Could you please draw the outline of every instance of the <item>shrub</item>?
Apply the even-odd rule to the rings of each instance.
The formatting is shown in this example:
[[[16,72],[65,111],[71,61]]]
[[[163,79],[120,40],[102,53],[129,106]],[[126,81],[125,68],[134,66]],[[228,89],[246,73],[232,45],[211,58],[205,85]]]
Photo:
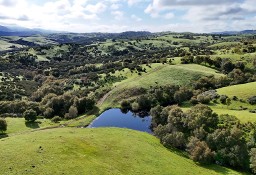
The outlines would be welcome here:
[[[256,148],[252,148],[250,152],[250,167],[255,174],[256,172]]]
[[[77,108],[74,106],[72,106],[69,108],[69,112],[65,114],[65,118],[68,119],[73,119],[73,118],[77,117],[78,113]]]
[[[61,117],[57,116],[54,117],[50,120],[55,123],[57,123],[61,121],[63,119]]]
[[[189,142],[187,146],[189,154],[190,154],[190,158],[194,161],[206,164],[212,163],[214,159],[214,154],[208,146],[206,142],[205,141],[201,141],[195,137],[192,137]]]
[[[52,118],[54,113],[54,110],[51,108],[49,107],[44,111],[43,115],[47,118]]]
[[[229,98],[225,95],[221,95],[220,97],[220,101],[222,104],[226,104],[226,99]]]
[[[34,122],[37,118],[37,114],[36,111],[32,110],[34,109],[28,109],[30,110],[26,110],[23,114],[24,117],[26,121]]]
[[[139,104],[137,102],[133,102],[131,108],[132,106],[132,111],[136,112],[139,111]]]
[[[125,100],[124,99],[121,103],[121,107],[123,110],[127,110],[131,109],[131,106],[129,101]]]
[[[2,133],[6,131],[7,129],[7,123],[5,119],[4,118],[0,118],[0,132],[2,132]]]
[[[171,146],[176,148],[180,148],[181,149],[185,147],[186,141],[185,135],[181,132],[174,132],[169,134],[168,134],[165,136],[164,136],[162,141],[165,147],[166,146]]]
[[[209,96],[199,95],[197,97],[198,102],[199,102],[203,104],[209,104],[211,100]]]
[[[253,97],[248,98],[248,102],[252,105],[256,104],[256,96],[251,96]]]

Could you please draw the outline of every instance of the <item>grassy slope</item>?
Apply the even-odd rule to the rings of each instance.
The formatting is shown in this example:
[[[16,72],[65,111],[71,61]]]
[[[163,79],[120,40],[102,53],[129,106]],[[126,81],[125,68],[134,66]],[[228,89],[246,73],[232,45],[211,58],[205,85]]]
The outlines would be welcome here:
[[[123,174],[127,175],[146,174],[173,175],[171,174],[185,175],[202,174],[206,175],[223,174],[241,174],[239,173],[216,165],[212,165],[207,167],[202,167],[188,159],[169,151],[160,144],[158,139],[148,134],[140,132],[124,129],[105,128],[95,129],[60,128],[33,132],[8,138],[1,139],[0,144],[1,148],[0,153],[1,157],[0,162],[0,171],[3,175],[20,174],[42,174],[46,175],[51,174],[85,174],[96,175],[100,174],[105,175],[119,175]]]
[[[34,129],[44,128],[45,127],[57,125],[53,123],[50,120],[46,119],[39,119],[34,123],[25,123],[25,119],[23,118],[6,118],[6,119],[8,126],[6,133],[9,134],[17,133],[19,132],[28,131]]]
[[[221,88],[217,90],[219,94],[226,95],[230,97],[236,96],[240,98],[246,99],[254,95],[256,95],[256,82],[252,82],[254,83],[249,83],[245,84],[237,85]]]
[[[109,96],[104,103],[103,107],[115,106],[119,105],[114,101],[119,101],[124,98],[129,96],[129,94],[125,94],[129,89],[142,87],[145,88],[150,88],[150,86],[157,86],[155,85],[161,86],[170,84],[183,85],[190,85],[191,82],[203,76],[215,75],[216,76],[222,76],[222,74],[216,73],[215,70],[202,66],[194,64],[184,65],[152,64],[152,68],[145,74],[141,76],[131,75],[125,80],[120,83],[116,84],[114,89],[111,92]]]

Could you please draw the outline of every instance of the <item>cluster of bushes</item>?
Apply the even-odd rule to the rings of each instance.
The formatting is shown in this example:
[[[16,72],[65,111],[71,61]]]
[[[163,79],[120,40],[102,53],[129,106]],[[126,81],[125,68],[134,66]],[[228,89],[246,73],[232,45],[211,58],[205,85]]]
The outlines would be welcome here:
[[[121,108],[125,110],[125,109],[134,111],[135,112],[144,110],[145,111],[150,110],[152,106],[161,105],[165,106],[173,104],[181,104],[185,101],[188,101],[193,95],[193,91],[188,88],[184,87],[180,87],[175,85],[169,85],[171,86],[155,87],[153,89],[153,86],[150,90],[146,91],[145,89],[145,93],[137,98],[132,100],[125,100],[121,102]]]
[[[239,169],[248,170],[251,164],[252,171],[256,171],[256,167],[252,165],[256,164],[256,153],[255,148],[256,144],[255,140],[256,138],[256,125],[251,123],[241,124],[238,119],[233,116],[225,115],[219,116],[211,110],[207,105],[199,104],[184,112],[177,106],[164,107],[160,106],[155,107],[150,110],[150,114],[152,117],[152,125],[155,135],[160,138],[161,142],[167,147],[174,147],[186,151],[192,160],[205,164],[214,163]]]

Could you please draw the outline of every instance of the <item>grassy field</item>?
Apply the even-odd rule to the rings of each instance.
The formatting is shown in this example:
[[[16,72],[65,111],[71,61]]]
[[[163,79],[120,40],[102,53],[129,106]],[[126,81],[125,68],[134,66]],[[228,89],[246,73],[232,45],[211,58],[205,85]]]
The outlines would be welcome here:
[[[29,131],[35,129],[43,128],[45,127],[57,125],[53,123],[50,120],[46,119],[39,119],[34,123],[26,123],[24,118],[6,118],[6,119],[8,126],[6,134],[10,134],[17,133],[25,131]]]
[[[215,165],[203,167],[195,163],[188,159],[166,149],[160,144],[158,139],[146,133],[124,129],[105,128],[97,129],[58,128],[58,129],[43,130],[5,138],[0,141],[1,150],[0,171],[2,175],[31,174],[43,175],[60,174],[67,174],[114,175],[140,175],[144,174],[161,175],[193,175],[202,174],[206,175],[223,174],[242,174],[235,171]]]
[[[182,65],[172,65],[164,64],[166,65],[160,64],[152,64],[152,68],[147,71],[147,73],[143,73],[142,76],[126,73],[128,78],[121,82],[114,84],[114,89],[110,92],[109,96],[104,103],[102,107],[109,107],[118,106],[118,101],[125,98],[129,97],[129,90],[136,88],[142,87],[147,89],[153,86],[163,86],[172,84],[179,85],[191,85],[191,82],[200,78],[201,77],[206,76],[213,75],[217,77],[222,76],[222,74],[218,73],[213,69],[198,65],[194,64]]]
[[[238,85],[231,86],[218,89],[217,92],[222,95],[226,95],[230,97],[236,96],[243,99],[246,99],[250,97],[255,95],[256,97],[256,82],[251,82],[253,83],[250,83]]]

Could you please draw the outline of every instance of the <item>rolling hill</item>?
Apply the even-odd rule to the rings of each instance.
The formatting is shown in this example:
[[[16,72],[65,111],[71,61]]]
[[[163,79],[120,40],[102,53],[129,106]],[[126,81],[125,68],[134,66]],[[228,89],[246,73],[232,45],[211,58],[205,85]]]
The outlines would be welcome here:
[[[21,174],[42,174],[46,175],[55,174],[64,174],[117,175],[139,175],[143,174],[162,175],[193,175],[202,174],[206,175],[225,174],[235,175],[242,174],[229,169],[215,165],[203,167],[184,157],[168,150],[161,145],[158,139],[148,134],[136,131],[124,129],[105,128],[97,129],[58,128],[33,132],[29,132],[26,134],[18,135],[1,139],[0,145],[1,163],[0,170],[2,175]]]

